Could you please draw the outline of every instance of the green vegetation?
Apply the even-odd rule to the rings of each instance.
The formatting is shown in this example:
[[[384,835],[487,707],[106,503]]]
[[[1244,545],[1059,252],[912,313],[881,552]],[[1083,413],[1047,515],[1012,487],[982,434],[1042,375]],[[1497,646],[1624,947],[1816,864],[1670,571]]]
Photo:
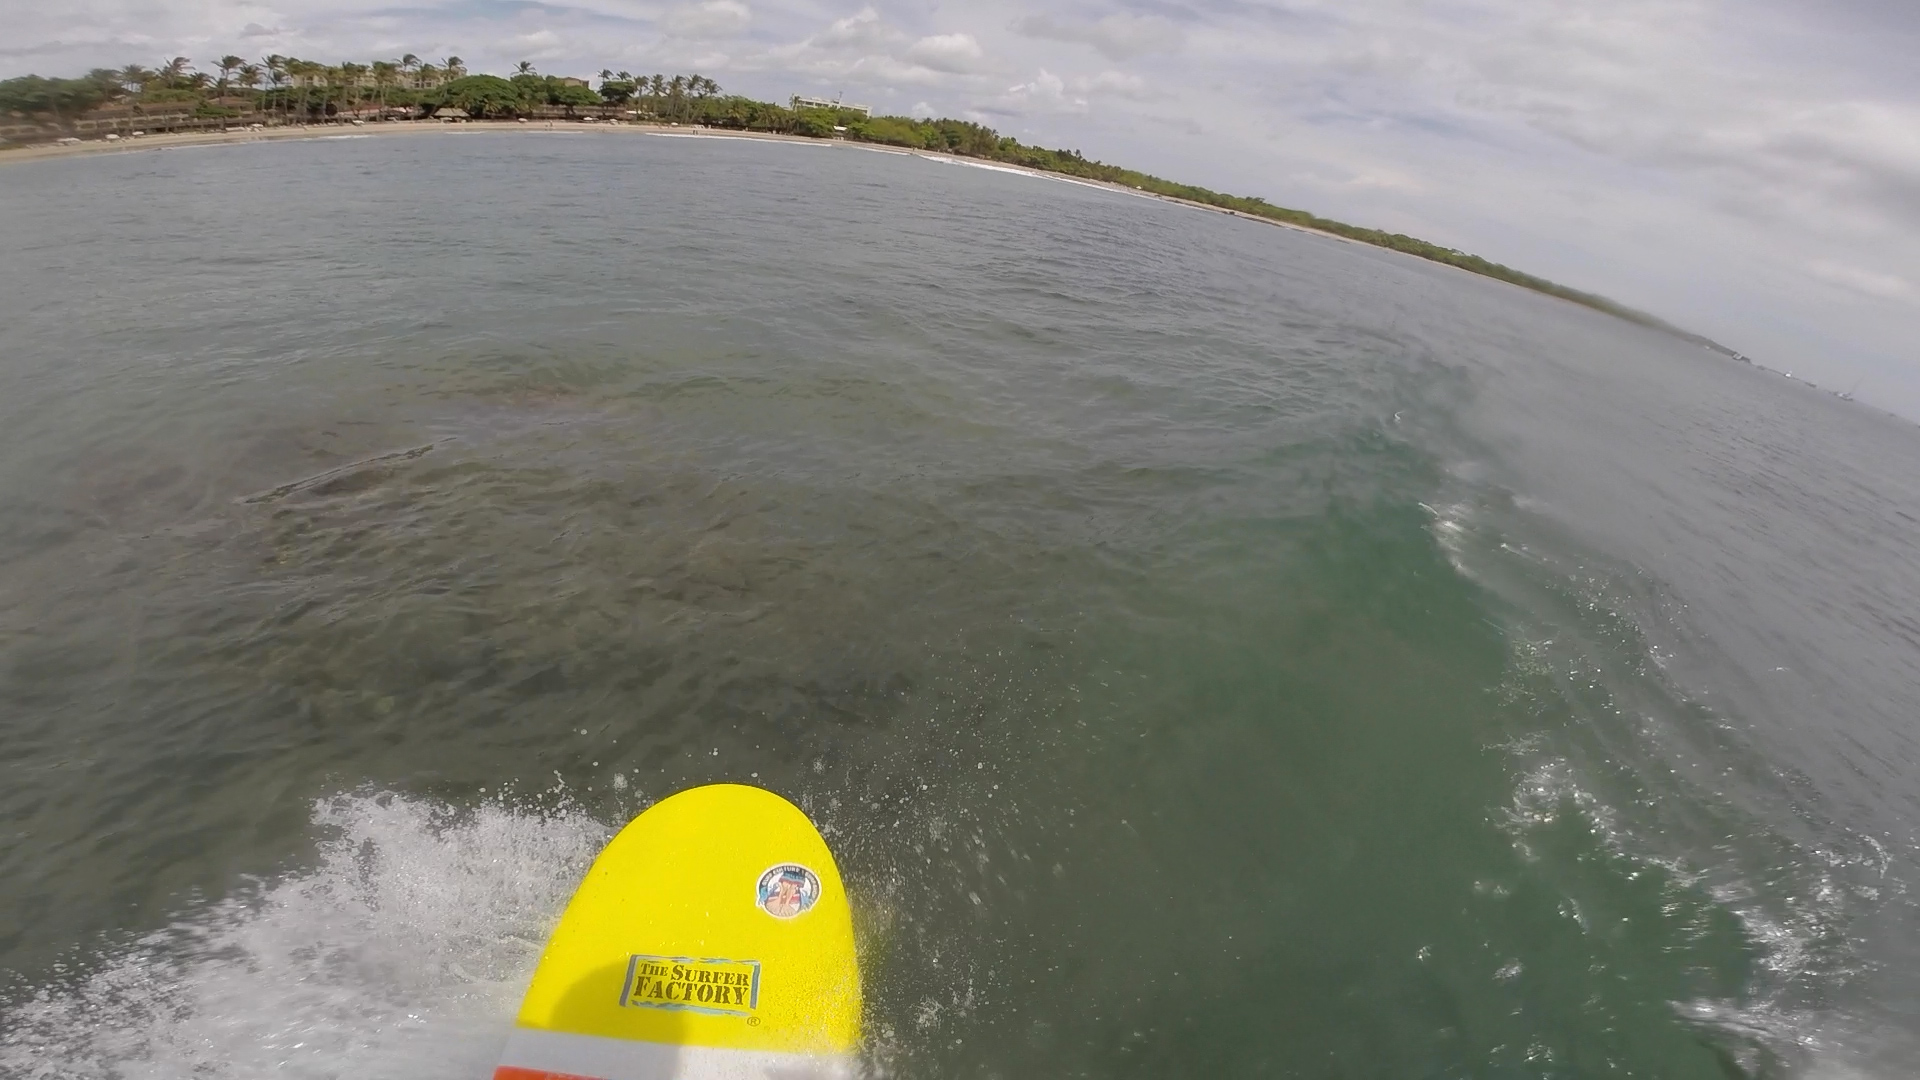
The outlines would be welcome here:
[[[329,65],[273,54],[253,64],[233,54],[216,61],[217,75],[194,70],[188,57],[174,57],[158,68],[95,69],[82,78],[62,79],[31,75],[0,81],[0,123],[9,115],[63,129],[77,120],[99,118],[145,124],[157,117],[191,118],[192,125],[249,120],[265,124],[416,118],[458,109],[474,119],[577,118],[583,111],[638,120],[855,141],[977,158],[1119,186],[1287,225],[1303,227],[1438,262],[1587,306],[1728,351],[1598,295],[1581,292],[1467,253],[1397,233],[1355,226],[1248,196],[1229,195],[1085,158],[1080,152],[1025,145],[976,122],[867,115],[851,109],[792,109],[723,92],[715,81],[700,75],[639,75],[602,69],[598,91],[580,80],[541,75],[525,60],[507,77],[469,73],[457,55],[433,64],[410,54],[393,60]]]
[[[31,75],[0,81],[0,114],[18,114],[24,116],[46,116],[58,120],[75,118],[86,112],[125,97],[127,93],[119,72],[97,69],[85,77],[74,79],[52,79]]]
[[[521,90],[508,80],[489,75],[475,75],[459,78],[445,85],[439,92],[435,108],[458,108],[477,118],[500,117],[513,117],[522,105]]]
[[[346,116],[385,116],[399,109],[411,113],[426,105],[440,86],[465,73],[458,57],[448,58],[444,66],[425,63],[410,55],[400,60],[330,65],[275,55],[253,64],[231,54],[217,61],[218,75],[192,70],[190,59],[176,56],[155,70],[133,64],[119,69],[96,69],[81,79],[47,79],[32,75],[0,81],[0,113],[59,124],[82,118],[88,112],[137,120],[155,116],[250,117],[263,122],[310,122]]]

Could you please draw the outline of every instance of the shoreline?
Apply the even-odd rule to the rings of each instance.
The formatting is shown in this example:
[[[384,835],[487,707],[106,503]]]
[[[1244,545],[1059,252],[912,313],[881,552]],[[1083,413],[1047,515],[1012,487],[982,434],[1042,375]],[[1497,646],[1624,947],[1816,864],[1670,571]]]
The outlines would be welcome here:
[[[612,135],[632,134],[690,138],[768,141],[919,157],[940,162],[1046,179],[1174,204],[1362,246],[1371,246],[1338,234],[1169,195],[1012,164],[923,149],[786,134],[629,122],[579,121],[468,121],[450,124],[426,119],[365,124],[358,127],[346,124],[304,125],[208,132],[164,133],[112,141],[98,139],[65,145],[47,144],[0,150],[0,164],[164,150],[183,147],[430,134],[453,136],[483,132],[528,134],[558,132]]]
[[[218,131],[162,133],[111,141],[93,139],[70,145],[43,144],[0,150],[0,163],[157,150],[183,146],[228,145],[270,141],[315,140],[348,136],[390,137],[406,134],[461,134],[476,130],[503,131],[577,130],[582,131],[680,131],[669,125],[568,121],[542,121],[523,124],[513,121],[472,121],[449,123],[426,120],[405,120],[354,125],[346,124],[297,125]],[[800,138],[742,133],[749,137]]]

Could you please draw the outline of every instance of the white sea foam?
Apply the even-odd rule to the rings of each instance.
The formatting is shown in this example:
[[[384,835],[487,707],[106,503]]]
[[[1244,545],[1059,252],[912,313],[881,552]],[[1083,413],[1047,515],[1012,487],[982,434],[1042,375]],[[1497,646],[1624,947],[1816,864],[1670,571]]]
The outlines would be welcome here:
[[[936,157],[928,156],[923,159],[943,164],[955,165],[1014,175],[1039,178],[1041,175],[1031,170],[954,157]]]
[[[1468,559],[1468,543],[1472,529],[1471,516],[1474,510],[1472,506],[1463,502],[1436,507],[1423,502],[1419,504],[1430,516],[1429,531],[1457,573],[1474,580],[1480,580],[1474,573]]]
[[[1664,854],[1621,821],[1621,814],[1582,783],[1576,768],[1566,759],[1542,756],[1543,742],[1507,746],[1517,760],[1527,762],[1501,822],[1524,859],[1536,860],[1533,839],[1567,813],[1579,816],[1588,833],[1614,858],[1662,871],[1676,892],[1700,891],[1737,919],[1764,975],[1751,987],[1755,997],[1745,1002],[1705,999],[1672,1002],[1675,1011],[1695,1023],[1729,1036],[1733,1056],[1759,1075],[1771,1075],[1755,1056],[1754,1049],[1764,1047],[1794,1080],[1880,1080],[1905,1073],[1887,1071],[1883,1062],[1909,1060],[1918,1049],[1910,1033],[1884,1030],[1841,1013],[1792,1004],[1794,985],[1808,980],[1837,986],[1863,974],[1856,963],[1830,955],[1830,945],[1841,932],[1848,889],[1831,875],[1815,871],[1793,896],[1766,901],[1733,865],[1693,865],[1693,861]],[[1593,930],[1577,903],[1569,902],[1569,912],[1589,933]]]
[[[772,138],[692,132],[647,132],[649,136],[664,138],[703,139],[752,142],[764,144],[779,144],[797,146],[831,146],[836,144],[825,141],[803,141],[794,139]]]
[[[220,902],[94,965],[68,985],[51,987],[0,1014],[0,1076],[26,1078],[195,1078],[383,1076],[469,1078],[488,1074],[549,928],[609,830],[582,814],[528,812],[495,805],[458,813],[425,799],[363,794],[322,801],[314,809],[314,824],[326,836],[314,869],[261,886],[247,897]]]

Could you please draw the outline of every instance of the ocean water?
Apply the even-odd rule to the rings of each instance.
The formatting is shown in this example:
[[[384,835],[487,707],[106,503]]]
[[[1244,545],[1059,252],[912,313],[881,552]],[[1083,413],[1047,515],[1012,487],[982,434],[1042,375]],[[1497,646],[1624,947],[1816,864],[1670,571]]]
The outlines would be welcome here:
[[[485,1077],[547,931],[600,841],[654,799],[703,781],[757,782],[796,800],[823,826],[854,891],[869,1002],[865,1061],[884,1077],[1904,1078],[1920,1052],[1920,428],[1594,312],[1369,248],[1063,182],[858,150],[715,140],[465,133],[193,149],[21,164],[0,172],[0,1077]]]

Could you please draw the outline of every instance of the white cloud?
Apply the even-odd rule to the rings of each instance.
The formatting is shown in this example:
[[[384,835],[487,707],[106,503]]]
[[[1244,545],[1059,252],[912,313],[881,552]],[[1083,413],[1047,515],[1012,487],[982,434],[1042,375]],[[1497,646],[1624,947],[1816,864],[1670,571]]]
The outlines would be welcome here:
[[[993,105],[995,111],[1019,115],[1031,112],[1084,112],[1088,106],[1087,98],[1076,93],[1070,93],[1066,81],[1043,67],[1031,80],[1010,86]]]
[[[568,43],[559,35],[548,28],[513,36],[505,45],[505,51],[517,56],[521,60],[540,62],[557,59],[567,55],[569,50]]]
[[[1897,299],[1913,295],[1913,285],[1904,278],[1821,258],[1809,264],[1808,270],[1817,279],[1866,295],[1883,299]]]
[[[872,50],[882,48],[900,35],[884,24],[877,10],[868,5],[856,14],[836,20],[824,31],[808,39],[809,43],[818,48]]]
[[[963,73],[977,70],[984,55],[983,49],[973,35],[964,32],[922,37],[906,50],[904,59],[933,70],[954,73]]]
[[[661,23],[669,33],[679,37],[697,39],[733,37],[745,32],[752,20],[752,13],[748,6],[738,0],[706,0],[700,3],[683,5],[670,10]]]
[[[1105,70],[1089,77],[1081,77],[1074,80],[1073,88],[1077,93],[1098,95],[1103,94],[1141,100],[1149,95],[1147,80],[1137,75],[1119,71]]]
[[[1014,24],[1015,31],[1029,37],[1090,45],[1111,59],[1124,60],[1156,52],[1177,52],[1184,44],[1184,31],[1166,18],[1117,13],[1095,20],[1080,20],[1040,14],[1029,15]]]
[[[975,36],[961,32],[914,37],[886,19],[871,5],[797,41],[768,49],[752,66],[785,70],[836,84],[858,83],[873,87],[963,85],[988,69],[984,50]]]
[[[1063,97],[1066,85],[1062,79],[1043,68],[1037,74],[1032,80],[1010,87],[1007,92],[1010,95],[1050,99],[1059,99]]]
[[[1356,189],[1374,189],[1413,192],[1422,192],[1426,187],[1417,179],[1402,172],[1384,169],[1371,169],[1351,175],[1344,180],[1344,186]]]

